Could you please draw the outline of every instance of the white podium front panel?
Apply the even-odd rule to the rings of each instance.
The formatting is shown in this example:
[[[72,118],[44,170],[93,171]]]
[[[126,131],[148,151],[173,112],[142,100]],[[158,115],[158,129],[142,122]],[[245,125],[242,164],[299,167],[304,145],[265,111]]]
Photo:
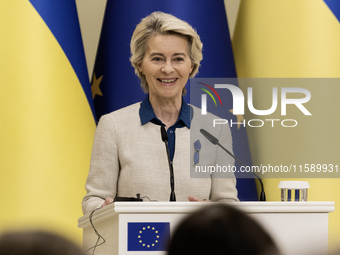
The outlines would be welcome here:
[[[272,236],[284,254],[294,255],[295,254],[321,254],[327,252],[328,240],[328,214],[334,210],[334,202],[237,202],[229,203],[244,211],[249,215],[255,218]],[[149,244],[139,240],[144,246],[142,251],[131,251],[128,247],[129,238],[128,227],[132,223],[169,223],[170,227],[170,235],[183,217],[193,211],[203,206],[208,206],[212,203],[202,202],[117,202],[100,209],[93,214],[92,221],[94,226],[98,232],[105,240],[104,244],[96,247],[95,254],[102,255],[132,255],[145,254],[145,250],[151,249],[148,254],[160,255],[166,253],[163,251],[150,251],[157,243],[151,240]],[[89,214],[78,219],[78,226],[83,229],[83,244],[85,251],[95,245],[98,238],[89,220]]]

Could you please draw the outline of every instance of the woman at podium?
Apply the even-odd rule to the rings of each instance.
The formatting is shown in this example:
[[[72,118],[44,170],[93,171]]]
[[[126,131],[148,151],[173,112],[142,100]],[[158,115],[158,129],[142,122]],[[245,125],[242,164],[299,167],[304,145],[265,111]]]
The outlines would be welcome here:
[[[199,122],[201,111],[185,102],[183,96],[186,92],[185,86],[189,78],[194,77],[198,71],[202,57],[202,43],[196,31],[187,23],[171,15],[160,12],[154,12],[142,20],[137,26],[132,36],[130,47],[132,52],[130,60],[141,82],[141,87],[147,95],[144,101],[113,112],[101,117],[95,133],[90,169],[85,187],[87,191],[82,203],[84,215],[97,208],[113,202],[116,197],[135,197],[138,192],[143,200],[152,201],[169,201],[169,196],[176,201],[198,201],[205,200],[218,201],[222,200],[231,201],[238,201],[235,176],[229,173],[228,178],[221,178],[206,170],[208,166],[220,167],[234,164],[233,159],[221,152],[198,131],[208,125],[208,121]],[[232,151],[232,140],[230,130],[226,124],[213,130],[215,134],[228,149]],[[198,171],[198,176],[193,176]],[[208,119],[213,117],[208,115]]]

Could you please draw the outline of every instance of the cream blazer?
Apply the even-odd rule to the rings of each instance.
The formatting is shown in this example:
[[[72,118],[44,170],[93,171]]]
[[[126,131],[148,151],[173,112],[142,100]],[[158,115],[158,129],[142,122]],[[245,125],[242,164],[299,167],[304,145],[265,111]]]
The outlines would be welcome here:
[[[87,191],[82,203],[83,213],[86,214],[101,206],[105,198],[118,196],[129,197],[135,197],[138,192],[144,200],[169,201],[170,195],[170,174],[165,145],[161,138],[160,126],[150,122],[142,126],[139,114],[140,102],[102,116],[98,124],[95,134],[89,173],[85,187]],[[175,152],[173,162],[175,185],[175,192],[177,201],[188,201],[188,195],[203,199],[209,199],[213,201],[238,201],[236,187],[236,181],[233,174],[222,175],[205,173],[198,173],[193,161],[193,143],[199,139],[201,145],[199,166],[221,166],[234,165],[234,160],[219,147],[210,143],[198,130],[203,127],[217,137],[223,146],[232,151],[232,141],[230,129],[227,125],[212,126],[213,115],[202,116],[198,108],[193,107],[193,116],[190,130],[186,127],[176,129]]]

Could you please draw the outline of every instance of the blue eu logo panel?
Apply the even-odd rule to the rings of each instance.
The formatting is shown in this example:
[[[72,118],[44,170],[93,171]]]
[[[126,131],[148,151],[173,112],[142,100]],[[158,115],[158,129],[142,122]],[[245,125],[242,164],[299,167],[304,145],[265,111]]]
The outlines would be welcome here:
[[[128,223],[128,251],[166,251],[167,247],[170,237],[170,222],[134,222],[132,223]]]

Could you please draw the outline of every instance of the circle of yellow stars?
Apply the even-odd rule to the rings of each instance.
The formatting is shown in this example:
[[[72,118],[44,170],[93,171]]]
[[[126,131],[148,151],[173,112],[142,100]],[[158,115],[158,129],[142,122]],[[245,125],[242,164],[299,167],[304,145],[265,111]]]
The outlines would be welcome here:
[[[155,246],[159,241],[160,240],[158,240],[160,236],[159,237],[158,232],[154,227],[146,226],[148,227],[143,227],[142,230],[139,231],[138,240],[139,238],[139,243],[144,247],[150,248]],[[149,230],[154,231],[155,235],[155,241],[153,243],[147,244],[143,242],[142,237],[143,231],[147,231]]]

